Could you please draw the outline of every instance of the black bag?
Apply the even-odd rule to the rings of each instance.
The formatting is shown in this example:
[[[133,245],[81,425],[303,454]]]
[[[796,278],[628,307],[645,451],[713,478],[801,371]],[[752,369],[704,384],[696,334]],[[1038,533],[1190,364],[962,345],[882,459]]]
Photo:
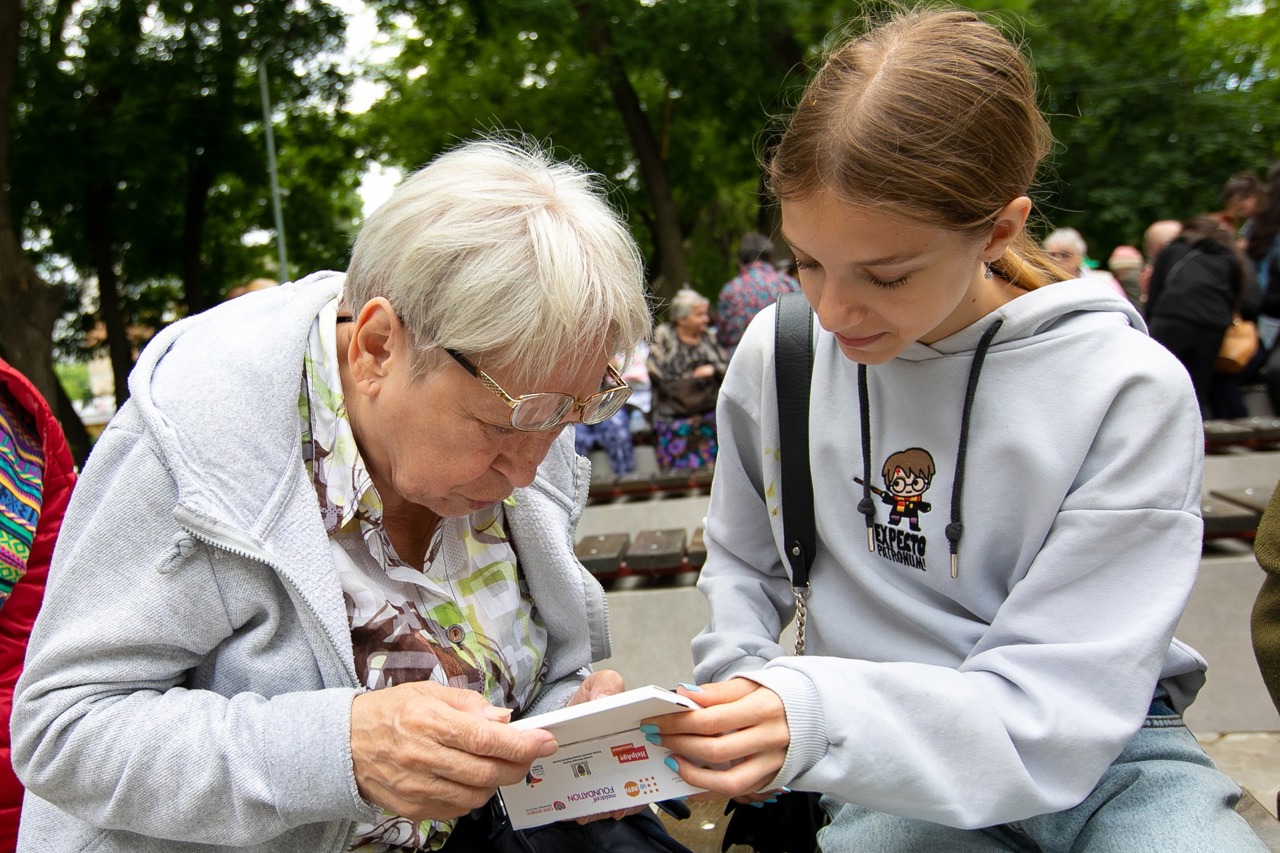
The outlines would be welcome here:
[[[812,312],[802,293],[788,293],[777,299],[775,334],[775,365],[781,445],[784,449],[781,458],[781,495],[785,545],[796,602],[796,655],[803,654],[807,598],[810,590],[809,571],[817,549],[808,437],[809,403],[812,366]],[[763,803],[760,808],[729,802],[724,813],[732,813],[724,834],[721,851],[734,844],[748,845],[760,853],[812,853],[818,849],[817,832],[829,822],[829,817],[819,805],[819,792],[792,792],[778,795],[776,803]]]
[[[687,377],[663,382],[657,386],[658,394],[658,408],[660,413],[680,417],[686,417],[708,413],[715,409],[722,378],[717,374],[711,376]]]

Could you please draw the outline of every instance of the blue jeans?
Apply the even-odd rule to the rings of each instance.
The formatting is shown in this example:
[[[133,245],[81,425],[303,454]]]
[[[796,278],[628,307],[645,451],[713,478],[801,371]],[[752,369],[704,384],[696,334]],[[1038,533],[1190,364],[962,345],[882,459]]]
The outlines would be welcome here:
[[[818,834],[823,853],[862,851],[913,853],[971,853],[995,851],[1050,853],[1073,851],[1128,853],[1179,853],[1183,851],[1268,851],[1234,808],[1241,794],[1234,782],[1217,770],[1181,719],[1158,696],[1143,727],[1104,774],[1090,796],[1074,808],[1013,823],[976,830],[965,830],[874,811],[824,796],[822,804],[834,820]]]

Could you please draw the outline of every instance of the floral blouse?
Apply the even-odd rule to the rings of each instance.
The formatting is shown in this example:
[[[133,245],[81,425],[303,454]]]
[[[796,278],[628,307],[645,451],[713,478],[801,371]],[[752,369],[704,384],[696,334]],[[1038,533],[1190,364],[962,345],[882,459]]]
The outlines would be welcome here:
[[[358,450],[344,404],[336,345],[337,299],[322,310],[310,332],[299,403],[304,461],[315,488],[337,566],[349,618],[356,669],[365,689],[376,689],[414,681],[429,681],[479,692],[492,704],[513,709],[517,715],[535,697],[544,677],[547,633],[535,609],[505,527],[505,506],[501,503],[461,518],[441,519],[423,565],[409,565],[399,558],[382,524],[382,502]],[[359,825],[350,850],[361,853],[440,849],[447,840],[453,821],[413,821],[387,811],[376,825]]]

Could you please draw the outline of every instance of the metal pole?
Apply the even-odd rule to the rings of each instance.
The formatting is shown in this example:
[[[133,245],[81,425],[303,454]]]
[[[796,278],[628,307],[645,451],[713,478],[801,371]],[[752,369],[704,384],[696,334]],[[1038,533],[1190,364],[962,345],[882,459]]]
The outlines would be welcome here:
[[[258,64],[258,75],[260,86],[269,173],[280,267],[279,275],[282,282],[289,281],[290,277],[287,257],[285,233],[277,175],[276,158],[265,62],[260,60]]]

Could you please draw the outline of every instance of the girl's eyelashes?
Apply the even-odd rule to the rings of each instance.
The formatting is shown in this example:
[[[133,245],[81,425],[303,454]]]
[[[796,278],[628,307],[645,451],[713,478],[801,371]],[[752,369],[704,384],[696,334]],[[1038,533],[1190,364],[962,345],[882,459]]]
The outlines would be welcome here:
[[[868,281],[875,286],[881,288],[890,289],[902,286],[908,283],[910,276],[904,275],[896,279],[890,280],[883,280],[869,274],[865,274]],[[797,258],[795,262],[795,268],[797,272],[817,269],[821,266],[817,262],[810,260],[802,260]]]
[[[902,286],[908,283],[910,276],[905,275],[893,280],[889,281],[878,279],[872,276],[868,275],[868,280],[874,285],[881,288],[890,289]]]

